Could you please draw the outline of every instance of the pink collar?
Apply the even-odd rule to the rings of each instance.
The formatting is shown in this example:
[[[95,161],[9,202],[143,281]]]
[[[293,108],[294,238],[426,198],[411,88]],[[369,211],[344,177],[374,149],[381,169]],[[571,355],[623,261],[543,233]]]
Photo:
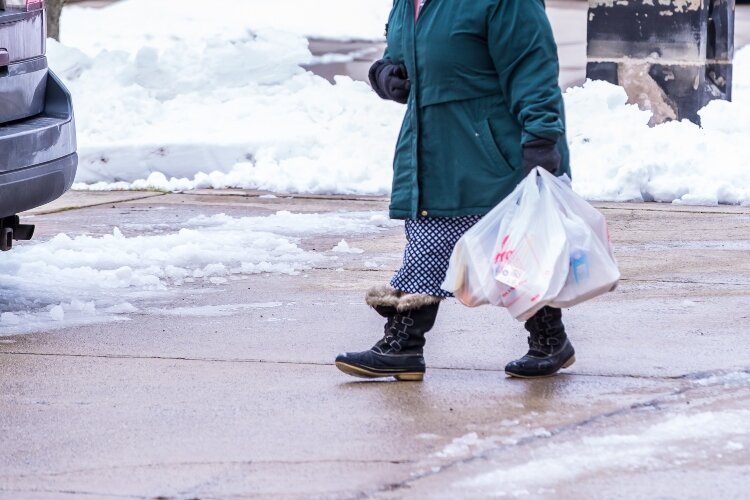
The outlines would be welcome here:
[[[425,2],[425,0],[414,0],[415,10],[415,20],[417,19],[421,10],[421,9]]]

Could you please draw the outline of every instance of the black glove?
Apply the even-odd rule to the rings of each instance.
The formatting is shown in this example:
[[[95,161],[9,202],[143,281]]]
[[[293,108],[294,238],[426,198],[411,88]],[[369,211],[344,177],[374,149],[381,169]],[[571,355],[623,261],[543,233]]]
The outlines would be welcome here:
[[[394,101],[403,104],[407,103],[410,90],[410,82],[408,78],[406,67],[402,64],[396,64],[387,59],[375,61],[369,71],[369,79],[372,87],[381,98]]]
[[[561,165],[562,159],[555,142],[545,139],[536,139],[523,145],[523,165],[526,176],[536,167],[541,167],[553,174],[557,173]]]

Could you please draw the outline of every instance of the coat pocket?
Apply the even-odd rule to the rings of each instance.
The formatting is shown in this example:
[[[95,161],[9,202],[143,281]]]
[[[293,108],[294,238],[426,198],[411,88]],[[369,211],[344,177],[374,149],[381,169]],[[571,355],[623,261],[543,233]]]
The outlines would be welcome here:
[[[476,123],[476,135],[478,135],[480,139],[480,143],[486,155],[491,162],[493,169],[501,169],[510,172],[514,171],[515,169],[502,152],[495,140],[488,120],[483,120],[480,122]]]

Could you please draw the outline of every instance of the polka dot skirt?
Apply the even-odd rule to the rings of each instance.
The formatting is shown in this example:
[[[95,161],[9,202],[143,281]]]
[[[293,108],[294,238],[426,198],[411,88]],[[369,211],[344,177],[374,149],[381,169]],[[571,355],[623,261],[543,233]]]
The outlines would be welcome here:
[[[441,297],[453,297],[451,293],[441,289],[449,264],[451,254],[456,244],[463,234],[481,219],[481,215],[450,218],[423,218],[405,221],[405,231],[407,242],[402,267],[391,280],[391,286],[404,292],[426,294]]]

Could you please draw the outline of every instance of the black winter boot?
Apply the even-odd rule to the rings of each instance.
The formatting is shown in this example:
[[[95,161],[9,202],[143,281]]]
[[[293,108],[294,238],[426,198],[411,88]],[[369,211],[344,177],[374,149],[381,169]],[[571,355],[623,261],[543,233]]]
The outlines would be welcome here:
[[[528,341],[530,349],[526,355],[519,359],[511,362],[505,368],[506,374],[513,377],[528,378],[546,377],[556,374],[560,369],[570,367],[575,361],[575,352],[567,337],[563,323],[561,310],[550,307],[544,307],[525,323],[525,327],[530,334]]]
[[[431,329],[434,324],[440,303],[440,298],[426,295],[412,294],[404,294],[392,288],[379,288],[368,291],[367,300],[368,304],[387,320],[384,329],[384,337],[369,350],[361,352],[347,352],[336,357],[336,366],[343,372],[353,376],[365,378],[395,377],[398,381],[423,381],[425,370],[423,351],[425,340],[424,334]]]

